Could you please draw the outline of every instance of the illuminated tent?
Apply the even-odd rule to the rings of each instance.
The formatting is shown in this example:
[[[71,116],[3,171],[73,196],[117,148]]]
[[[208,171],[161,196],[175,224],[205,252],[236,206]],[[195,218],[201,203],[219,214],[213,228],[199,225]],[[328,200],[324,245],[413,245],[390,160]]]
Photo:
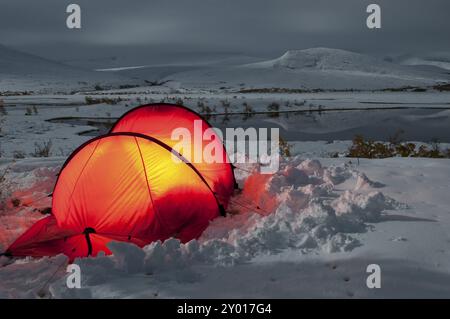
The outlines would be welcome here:
[[[115,124],[110,132],[131,132],[144,134],[155,138],[163,142],[172,148],[179,142],[172,138],[172,133],[178,128],[182,128],[186,130],[190,133],[192,139],[191,148],[178,150],[185,157],[192,163],[205,179],[215,194],[223,208],[227,208],[228,201],[236,185],[232,166],[229,160],[221,138],[217,134],[206,120],[194,111],[183,106],[163,103],[158,103],[139,106],[124,114]],[[208,161],[201,157],[197,157],[207,148],[211,149],[222,150],[214,161]]]
[[[74,151],[63,166],[55,185],[52,203],[52,215],[40,220],[14,242],[5,253],[11,256],[47,256],[65,253],[72,261],[74,257],[94,256],[100,251],[110,254],[106,244],[113,240],[131,242],[141,247],[155,240],[164,240],[170,237],[178,238],[183,242],[199,237],[211,220],[224,212],[214,192],[200,171],[167,144],[153,137],[137,133],[112,133],[90,140]],[[178,161],[174,160],[173,156],[177,157]]]

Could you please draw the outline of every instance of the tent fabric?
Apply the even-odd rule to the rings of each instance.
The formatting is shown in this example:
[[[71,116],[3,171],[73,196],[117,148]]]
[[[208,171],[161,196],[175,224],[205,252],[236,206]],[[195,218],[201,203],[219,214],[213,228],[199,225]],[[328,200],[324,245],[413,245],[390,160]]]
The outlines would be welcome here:
[[[86,234],[80,234],[70,230],[65,230],[58,227],[57,222],[54,216],[50,215],[38,221],[15,241],[8,249],[6,254],[18,257],[32,256],[36,257],[53,256],[62,253],[69,257],[69,261],[73,261],[77,257],[92,256],[96,256],[102,251],[106,254],[112,254],[106,244],[114,240],[133,243],[141,247],[145,246],[146,243],[136,238],[126,238],[112,235],[106,236],[95,234],[89,234],[89,240],[91,247],[90,249],[86,239]]]
[[[174,237],[186,242],[200,236],[211,220],[220,215],[219,203],[213,191],[199,171],[178,153],[172,151],[171,147],[155,138],[135,133],[111,133],[107,135],[92,139],[74,151],[64,165],[58,177],[53,194],[52,215],[39,221],[7,249],[8,254],[15,256],[33,256],[37,257],[63,253],[72,258],[90,255],[94,256],[100,251],[111,253],[105,245],[112,240],[130,241],[140,246],[156,241]],[[173,161],[174,154],[181,161]]]
[[[172,133],[175,129],[180,128],[187,129],[190,133],[193,141],[195,136],[202,136],[208,129],[211,134],[208,140],[204,139],[195,140],[196,143],[190,143],[191,150],[180,149],[180,153],[188,159],[198,170],[205,179],[216,195],[221,205],[226,209],[228,204],[229,199],[233,193],[236,183],[234,176],[233,169],[222,141],[216,132],[212,130],[212,126],[202,117],[194,111],[183,106],[163,103],[149,104],[137,107],[124,114],[115,124],[110,132],[132,132],[139,133],[156,138],[171,147],[174,147],[179,141],[172,139]],[[202,157],[198,158],[208,146],[208,149],[223,150],[218,156],[218,162],[205,161]],[[195,127],[195,123],[200,123],[202,127]]]

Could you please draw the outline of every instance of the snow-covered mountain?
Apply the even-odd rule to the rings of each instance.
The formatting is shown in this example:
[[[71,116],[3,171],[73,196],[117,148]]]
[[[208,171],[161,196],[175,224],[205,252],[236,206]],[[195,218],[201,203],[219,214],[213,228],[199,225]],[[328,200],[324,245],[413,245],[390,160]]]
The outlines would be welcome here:
[[[259,62],[258,59],[244,56],[221,56],[203,60],[203,62],[188,63],[150,64],[130,68],[129,65],[117,65],[113,68],[100,71],[83,69],[78,66],[71,66],[14,50],[0,45],[0,91],[68,92],[86,89],[91,90],[97,85],[104,88],[141,84],[151,81],[169,82],[175,87],[191,89],[213,89],[227,90],[280,88],[285,89],[301,89],[344,90],[348,89],[367,90],[398,88],[408,86],[423,87],[450,81],[450,73],[440,65],[413,66],[390,62],[365,55],[342,50],[325,48],[315,48],[303,50],[292,50],[275,59]]]
[[[399,59],[399,63],[404,65],[421,66],[431,66],[439,68],[450,71],[450,53],[446,52],[440,52],[434,53],[426,54],[422,56],[405,56]]]
[[[181,86],[194,87],[267,88],[312,89],[354,89],[367,90],[393,88],[409,86],[429,86],[437,83],[450,81],[450,75],[440,70],[427,70],[388,62],[369,56],[342,50],[325,48],[314,48],[312,49],[288,51],[280,57],[272,60],[231,67],[220,67],[212,69],[183,72],[169,76],[166,78],[181,82]]]
[[[100,72],[95,72],[73,67],[60,63],[22,52],[0,45],[0,92],[11,91],[71,91],[84,88],[91,89],[96,85],[107,87],[132,82],[131,80],[124,78],[115,74],[107,74]]]
[[[282,69],[285,68],[293,70],[308,69],[329,70],[352,71],[358,71],[368,73],[390,73],[393,64],[377,60],[377,59],[369,56],[347,51],[337,49],[321,48],[311,48],[313,49],[299,50],[292,50],[288,51],[280,57],[273,60],[253,64],[254,67],[269,67]]]

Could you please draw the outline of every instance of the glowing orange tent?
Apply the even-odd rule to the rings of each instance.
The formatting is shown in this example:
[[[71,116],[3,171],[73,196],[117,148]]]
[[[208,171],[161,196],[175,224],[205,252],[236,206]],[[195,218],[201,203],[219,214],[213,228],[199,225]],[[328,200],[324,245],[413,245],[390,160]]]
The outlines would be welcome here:
[[[143,105],[135,108],[124,114],[115,124],[110,132],[131,132],[144,134],[155,138],[163,142],[172,148],[179,142],[172,138],[172,133],[178,128],[187,129],[193,140],[190,144],[189,156],[185,155],[188,150],[184,149],[180,150],[181,155],[185,156],[196,168],[206,180],[218,199],[220,203],[225,209],[236,185],[233,168],[228,158],[226,150],[221,139],[204,118],[192,110],[183,106],[173,104],[161,103]],[[202,154],[206,147],[223,150],[215,162],[207,161],[201,157],[196,161],[194,160],[197,155]],[[200,138],[208,135],[208,139]],[[204,133],[208,130],[208,134]]]
[[[156,240],[164,240],[170,237],[178,238],[183,242],[199,237],[210,221],[221,214],[223,210],[215,193],[210,185],[197,168],[167,144],[153,137],[137,133],[113,133],[92,139],[76,149],[63,166],[56,183],[53,194],[52,215],[40,220],[12,244],[5,254],[13,256],[46,256],[64,253],[71,259],[77,257],[94,256],[100,251],[110,254],[106,244],[112,240],[127,241],[142,246]],[[180,161],[174,161],[173,156],[177,157]]]

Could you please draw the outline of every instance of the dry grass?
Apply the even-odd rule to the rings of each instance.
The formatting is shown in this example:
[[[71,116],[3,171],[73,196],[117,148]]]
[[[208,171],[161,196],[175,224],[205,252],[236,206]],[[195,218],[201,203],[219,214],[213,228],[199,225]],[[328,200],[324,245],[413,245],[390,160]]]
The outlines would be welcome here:
[[[433,88],[436,90],[441,91],[439,92],[446,91],[450,91],[450,83],[445,83],[447,84],[442,84],[434,86]]]
[[[279,141],[280,155],[283,157],[291,157],[291,151],[292,145],[288,143],[288,142],[281,137],[280,136]]]
[[[39,143],[35,143],[35,149],[34,153],[30,154],[34,157],[48,157],[51,155],[52,141],[50,140]]]
[[[273,102],[267,106],[267,110],[269,113],[269,117],[278,117],[279,115],[280,106],[279,103],[275,102]]]
[[[371,159],[378,158],[401,157],[412,157],[435,158],[450,158],[450,149],[442,150],[437,142],[432,143],[431,146],[427,146],[423,145],[419,146],[414,143],[399,142],[398,137],[395,137],[388,142],[376,142],[370,139],[366,140],[363,136],[357,135],[353,140],[353,142],[349,150],[347,157],[367,158]]]
[[[90,96],[86,96],[85,99],[86,106],[87,105],[104,104],[115,105],[121,102],[122,102],[122,99],[120,97],[116,98],[109,98],[105,97],[101,98],[94,98]]]

